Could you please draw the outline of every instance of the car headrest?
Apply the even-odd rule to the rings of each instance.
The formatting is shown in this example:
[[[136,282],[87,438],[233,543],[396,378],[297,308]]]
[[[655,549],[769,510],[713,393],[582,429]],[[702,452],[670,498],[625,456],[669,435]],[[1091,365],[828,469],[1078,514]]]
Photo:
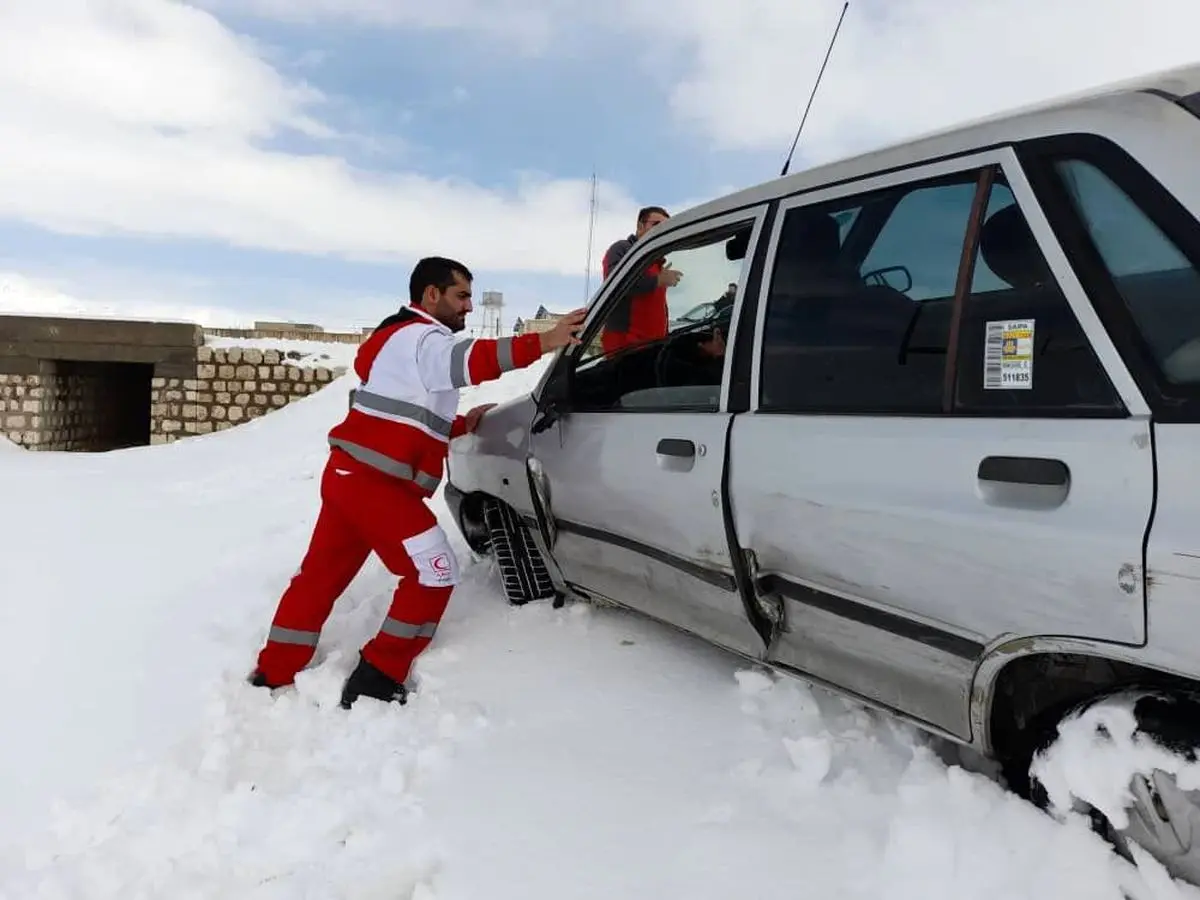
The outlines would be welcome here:
[[[987,266],[1001,279],[1016,289],[1029,289],[1051,280],[1052,275],[1036,239],[1018,205],[1014,203],[994,213],[983,225],[980,237],[980,254]]]

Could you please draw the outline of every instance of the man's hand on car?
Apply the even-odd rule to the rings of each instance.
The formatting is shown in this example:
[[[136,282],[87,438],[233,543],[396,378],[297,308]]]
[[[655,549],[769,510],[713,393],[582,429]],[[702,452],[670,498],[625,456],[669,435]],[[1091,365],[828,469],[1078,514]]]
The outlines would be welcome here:
[[[580,343],[578,333],[581,329],[587,314],[586,308],[581,308],[566,314],[556,322],[552,328],[541,333],[541,349],[543,354],[561,347]]]
[[[498,405],[494,403],[488,403],[474,407],[464,415],[464,433],[469,434],[475,432],[483,415],[490,409]]]
[[[660,286],[673,287],[678,284],[683,276],[682,272],[673,268],[670,262],[667,262],[657,275],[657,281]]]
[[[701,350],[707,355],[714,358],[719,358],[725,355],[726,349],[726,345],[723,333],[720,328],[715,328],[708,339],[701,341],[698,345]]]

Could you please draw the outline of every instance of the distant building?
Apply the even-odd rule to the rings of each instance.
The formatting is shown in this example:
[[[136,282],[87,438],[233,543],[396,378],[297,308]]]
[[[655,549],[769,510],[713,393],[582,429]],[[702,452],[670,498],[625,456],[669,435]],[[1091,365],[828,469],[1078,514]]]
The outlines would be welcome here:
[[[550,330],[563,314],[550,313],[545,307],[540,305],[532,318],[526,321],[519,321],[521,329],[519,332],[514,325],[514,333],[539,333]]]
[[[514,327],[514,334],[531,333],[541,333],[549,330],[566,314],[549,312],[544,306],[539,306],[534,317],[526,321],[518,320]],[[587,351],[589,355],[603,355],[600,343],[600,335],[596,334]]]

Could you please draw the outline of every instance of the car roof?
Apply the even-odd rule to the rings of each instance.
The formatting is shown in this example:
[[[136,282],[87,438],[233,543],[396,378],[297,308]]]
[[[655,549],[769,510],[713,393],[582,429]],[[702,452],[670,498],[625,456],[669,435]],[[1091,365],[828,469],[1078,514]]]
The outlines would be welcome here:
[[[982,117],[892,143],[873,150],[774,178],[680,211],[669,219],[671,230],[692,222],[784,195],[792,194],[890,169],[965,152],[973,148],[1027,138],[1046,131],[1052,120],[1046,114],[1086,108],[1139,94],[1153,94],[1174,101],[1200,92],[1200,63],[1193,63],[1095,87]]]

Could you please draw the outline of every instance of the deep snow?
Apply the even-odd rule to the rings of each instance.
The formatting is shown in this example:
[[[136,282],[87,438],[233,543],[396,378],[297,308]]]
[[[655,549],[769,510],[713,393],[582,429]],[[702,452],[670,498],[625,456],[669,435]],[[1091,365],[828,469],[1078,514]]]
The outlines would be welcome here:
[[[8,701],[0,750],[0,898],[377,898],[522,900],[761,897],[882,900],[1083,899],[1200,897],[1200,891],[1167,881],[1152,862],[1137,870],[1116,858],[1078,819],[1060,825],[984,777],[947,764],[915,731],[801,683],[766,675],[696,641],[623,612],[584,606],[507,608],[487,564],[469,565],[433,647],[419,662],[419,691],[406,708],[363,701],[348,713],[335,706],[342,680],[386,609],[393,581],[373,559],[350,588],[324,632],[318,665],[301,675],[296,690],[273,697],[244,683],[280,592],[301,557],[315,513],[325,431],[345,410],[348,377],[316,395],[235,429],[170,445],[94,456],[19,452],[0,456],[0,545],[6,548],[0,626],[8,644],[0,665]],[[536,379],[536,367],[464,394],[463,407],[512,395]],[[452,530],[465,564],[470,554]]]

